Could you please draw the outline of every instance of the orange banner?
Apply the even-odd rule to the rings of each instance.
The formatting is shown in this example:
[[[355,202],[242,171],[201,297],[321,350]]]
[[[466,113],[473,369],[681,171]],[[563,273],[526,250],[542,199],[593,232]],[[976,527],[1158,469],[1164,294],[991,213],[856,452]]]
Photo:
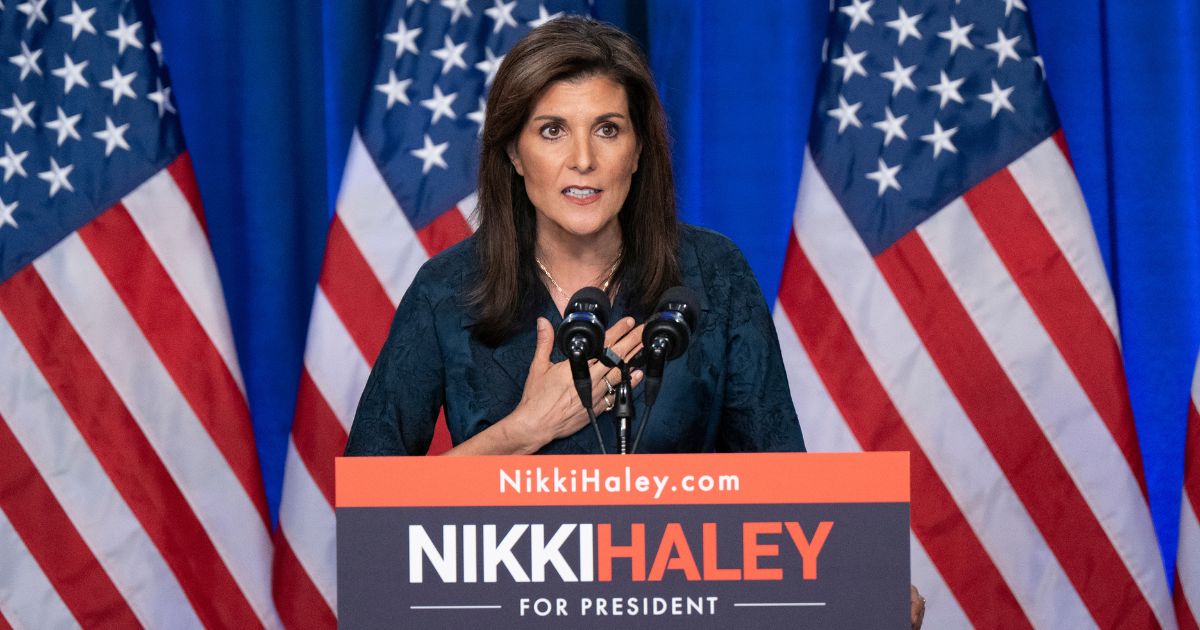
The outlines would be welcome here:
[[[336,460],[336,507],[620,505],[667,504],[872,503],[907,503],[910,499],[908,452],[874,452],[870,453],[774,453],[593,456],[388,457],[343,457]]]

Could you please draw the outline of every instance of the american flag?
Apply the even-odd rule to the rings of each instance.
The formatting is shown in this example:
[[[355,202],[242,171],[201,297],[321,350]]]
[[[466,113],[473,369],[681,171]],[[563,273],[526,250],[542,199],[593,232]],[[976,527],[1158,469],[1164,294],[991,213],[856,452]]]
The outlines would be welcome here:
[[[107,0],[0,2],[0,309],[0,549],[0,627],[279,627],[270,591],[271,543],[268,516],[244,392],[218,278],[206,237],[203,213],[146,2]]]
[[[1200,630],[1200,361],[1193,377],[1186,432],[1185,465],[1180,518],[1179,542],[1174,589],[1175,605],[1180,627],[1186,630]]]
[[[1148,505],[1146,486],[1123,374],[1114,302],[1085,204],[1071,167],[1023,0],[839,0],[830,7],[830,26],[788,251],[775,315],[795,400],[810,448],[833,451],[892,450],[912,453],[912,579],[929,600],[928,627],[1175,628],[1175,618]]]
[[[424,261],[472,233],[479,140],[486,95],[505,52],[529,30],[565,12],[582,12],[588,7],[581,1],[490,0],[486,2],[459,0],[396,0],[388,13],[371,87],[350,146],[336,213],[329,229],[324,260],[313,305],[294,422],[288,448],[276,542],[274,594],[282,618],[289,627],[335,625],[337,611],[333,463],[344,448],[357,403],[401,297]],[[445,451],[451,444],[441,421],[431,452]]]

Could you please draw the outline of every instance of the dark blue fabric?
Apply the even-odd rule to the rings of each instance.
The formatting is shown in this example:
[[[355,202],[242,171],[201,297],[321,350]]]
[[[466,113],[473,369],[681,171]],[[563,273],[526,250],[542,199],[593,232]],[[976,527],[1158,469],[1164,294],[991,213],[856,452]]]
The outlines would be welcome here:
[[[378,43],[387,0],[249,0],[236,4],[151,0],[203,197],[247,385],[270,504],[275,510],[313,286],[349,140]],[[1193,0],[1027,0],[1052,91],[1117,296],[1129,381],[1159,538],[1169,567],[1173,564],[1177,532],[1185,405],[1200,338],[1200,213],[1195,191],[1200,171],[1200,15]],[[672,122],[682,219],[731,235],[746,255],[770,304],[774,300],[797,189],[828,6],[824,0],[746,2],[742,0],[597,0],[596,12],[629,28],[645,42]]]
[[[346,450],[347,455],[419,455],[427,452],[442,404],[453,443],[458,444],[483,431],[511,413],[519,404],[536,344],[536,328],[532,314],[519,331],[494,348],[485,345],[473,336],[473,319],[466,295],[478,280],[478,262],[473,237],[433,258],[423,266],[401,302],[360,403]],[[771,315],[744,257],[728,239],[708,230],[684,226],[680,234],[680,262],[683,284],[700,296],[701,315],[685,354],[667,365],[654,411],[644,433],[639,452],[804,451],[803,438],[792,403]],[[548,443],[538,452],[552,454],[600,453],[594,431],[587,425],[574,434]],[[562,320],[548,293],[542,290],[536,313],[557,326]],[[615,451],[614,415],[602,412],[597,420],[609,452]],[[635,425],[648,418],[640,384],[634,391]],[[614,301],[610,323],[626,315],[624,296],[619,293]],[[560,362],[566,358],[555,348],[550,360]]]

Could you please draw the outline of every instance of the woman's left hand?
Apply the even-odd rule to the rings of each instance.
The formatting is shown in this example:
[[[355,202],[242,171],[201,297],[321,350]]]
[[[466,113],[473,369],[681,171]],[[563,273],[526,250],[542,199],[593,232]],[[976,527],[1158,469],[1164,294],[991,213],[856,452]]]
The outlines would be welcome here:
[[[926,602],[925,598],[921,596],[915,585],[910,585],[911,593],[910,603],[911,607],[911,623],[913,630],[919,630],[922,625],[926,606]]]

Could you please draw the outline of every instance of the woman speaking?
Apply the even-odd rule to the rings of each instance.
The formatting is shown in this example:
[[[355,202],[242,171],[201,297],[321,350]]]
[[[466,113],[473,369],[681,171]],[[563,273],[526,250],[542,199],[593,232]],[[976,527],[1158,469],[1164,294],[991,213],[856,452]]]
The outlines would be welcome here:
[[[664,113],[644,58],[632,39],[612,26],[569,16],[538,27],[512,48],[497,73],[487,102],[479,178],[478,232],[425,263],[404,296],[360,402],[346,451],[348,455],[425,454],[442,409],[454,444],[451,455],[601,452],[566,361],[554,345],[554,331],[574,292],[585,287],[599,287],[613,303],[604,345],[626,360],[641,351],[643,322],[667,289],[681,284],[697,295],[699,322],[684,355],[667,365],[640,452],[803,451],[804,447],[768,307],[741,252],[723,235],[678,223]],[[602,441],[616,442],[611,419],[619,371],[594,361],[589,372]],[[636,419],[644,419],[640,370],[632,373]]]

